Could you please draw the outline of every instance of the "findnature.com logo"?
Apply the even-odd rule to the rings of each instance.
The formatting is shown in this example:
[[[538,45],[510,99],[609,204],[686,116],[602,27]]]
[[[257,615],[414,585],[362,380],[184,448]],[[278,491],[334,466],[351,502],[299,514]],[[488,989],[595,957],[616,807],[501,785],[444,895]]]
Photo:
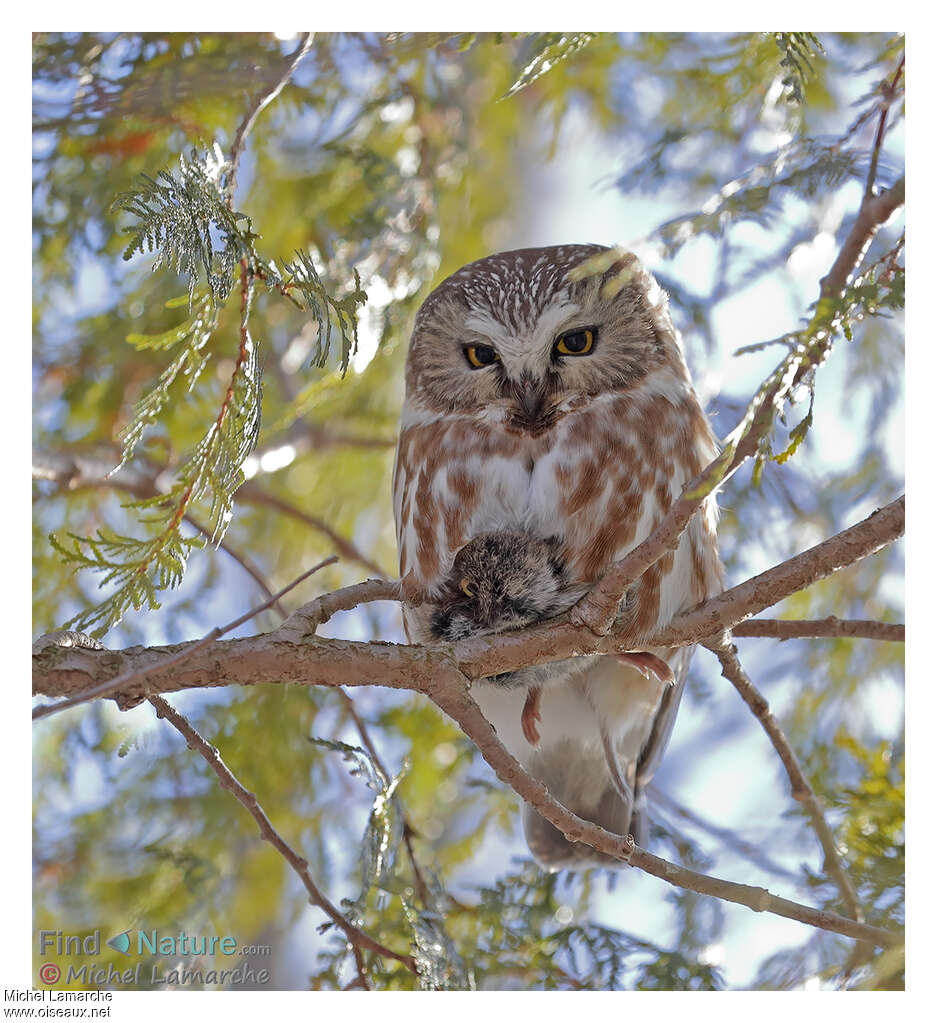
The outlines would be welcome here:
[[[64,981],[98,987],[113,984],[132,985],[208,987],[259,986],[269,982],[270,972],[265,968],[257,970],[245,964],[219,969],[205,969],[201,963],[191,969],[177,961],[182,957],[250,957],[270,954],[270,945],[241,946],[234,935],[191,935],[183,931],[177,934],[165,934],[155,930],[126,930],[103,940],[103,944],[126,957],[171,957],[176,961],[173,968],[164,972],[162,962],[139,962],[122,970],[109,963],[68,964],[64,976],[58,964],[45,962],[38,972],[41,982],[48,986]],[[61,931],[43,930],[38,934],[38,949],[41,956],[100,956],[102,943],[101,931],[97,929],[89,934],[67,934]]]

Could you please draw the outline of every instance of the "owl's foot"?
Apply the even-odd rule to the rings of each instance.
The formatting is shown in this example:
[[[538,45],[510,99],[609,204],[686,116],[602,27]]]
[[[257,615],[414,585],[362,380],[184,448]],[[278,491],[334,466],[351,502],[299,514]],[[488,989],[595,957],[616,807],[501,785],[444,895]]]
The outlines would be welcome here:
[[[521,723],[523,734],[531,746],[538,746],[540,737],[537,725],[541,720],[539,709],[541,690],[540,686],[533,686],[528,691],[524,707],[521,716]]]
[[[674,685],[675,677],[673,671],[668,663],[661,658],[646,652],[632,652],[616,655],[619,660],[633,667],[649,680],[652,673],[660,682],[670,685]]]

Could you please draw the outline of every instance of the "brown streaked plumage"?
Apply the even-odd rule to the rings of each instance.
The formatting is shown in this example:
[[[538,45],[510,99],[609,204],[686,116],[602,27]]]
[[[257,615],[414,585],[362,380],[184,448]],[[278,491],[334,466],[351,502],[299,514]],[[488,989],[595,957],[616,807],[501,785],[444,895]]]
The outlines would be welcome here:
[[[407,358],[406,393],[393,480],[401,574],[438,604],[443,600],[456,556],[474,537],[502,530],[554,544],[569,586],[584,588],[649,534],[685,486],[715,455],[715,441],[694,392],[664,294],[634,256],[626,256],[605,273],[570,282],[569,272],[603,249],[598,246],[572,245],[501,253],[463,267],[437,287],[418,312]],[[558,668],[541,684],[539,746],[533,748],[521,728],[526,696],[524,686],[477,683],[472,692],[512,753],[571,810],[617,832],[643,832],[641,793],[667,742],[685,677],[687,653],[650,650],[673,668],[677,685],[670,687],[613,658],[595,658],[573,678]],[[715,504],[711,499],[692,520],[677,549],[663,558],[637,582],[623,608],[640,636],[723,588],[715,537]],[[525,832],[534,855],[550,869],[602,861],[587,849],[573,846],[535,814],[525,811]],[[432,605],[405,610],[405,624],[412,641],[432,641]],[[613,294],[604,285],[614,277],[625,285]],[[584,354],[558,354],[560,337],[567,351],[588,347]],[[475,367],[465,354],[469,346],[483,364]]]

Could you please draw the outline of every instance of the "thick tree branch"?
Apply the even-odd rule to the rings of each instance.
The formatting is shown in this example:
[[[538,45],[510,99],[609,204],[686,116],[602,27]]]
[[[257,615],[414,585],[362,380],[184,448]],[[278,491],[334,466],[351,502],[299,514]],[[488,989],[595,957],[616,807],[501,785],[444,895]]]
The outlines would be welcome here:
[[[314,629],[332,613],[370,600],[401,599],[399,584],[371,580],[315,599],[273,632],[247,639],[221,641],[212,638],[168,648],[131,648],[118,652],[47,646],[34,655],[34,691],[56,696],[79,692],[70,703],[119,690],[119,703],[128,705],[162,693],[203,686],[294,682],[330,686],[375,684],[423,692],[460,725],[498,775],[572,841],[581,841],[676,885],[883,946],[902,941],[899,935],[773,896],[765,890],[699,874],[665,861],[565,811],[506,751],[468,692],[468,680],[576,654],[609,652],[633,648],[634,637],[602,636],[560,620],[520,633],[464,641],[449,648],[326,640],[314,636]],[[810,583],[877,550],[903,533],[904,503],[902,498],[834,537],[677,618],[667,629],[644,640],[649,647],[690,644],[734,625]],[[98,682],[94,690],[87,690],[89,679]]]
[[[207,686],[298,683],[308,685],[380,685],[426,692],[437,671],[454,668],[471,680],[578,655],[690,645],[729,629],[815,581],[880,549],[904,533],[904,498],[900,499],[826,541],[675,618],[666,628],[644,637],[629,636],[622,626],[603,637],[561,618],[522,631],[461,641],[450,646],[423,647],[379,642],[367,643],[310,637],[324,616],[373,600],[401,599],[397,583],[371,580],[327,594],[298,610],[279,630],[250,638],[210,642],[180,664],[168,662],[192,643],[104,652],[50,645],[33,655],[33,692],[50,696],[71,696],[103,681],[125,706],[151,695]],[[107,680],[144,670],[147,682],[116,686]]]
[[[719,641],[705,644],[717,655],[722,667],[722,675],[733,684],[765,731],[781,760],[789,778],[793,798],[805,806],[809,813],[824,854],[824,870],[837,886],[848,913],[854,920],[863,921],[863,916],[855,889],[842,864],[833,834],[826,820],[821,806],[790,744],[770,710],[768,703],[751,681],[742,667],[735,647],[723,636]]]
[[[160,662],[143,665],[129,670],[59,703],[35,707],[32,713],[33,721],[90,700],[110,695],[125,687],[145,685],[146,677],[158,669],[177,668],[182,663],[217,640],[228,632],[232,631],[269,607],[278,603],[279,599],[317,571],[337,561],[333,555],[309,569],[263,603],[225,625],[214,629],[201,639],[192,643],[182,644],[176,652]],[[79,642],[68,642],[68,648],[95,649],[100,648],[100,644],[80,634],[66,633],[70,637],[78,635]],[[34,648],[40,653],[49,648],[62,649],[56,642],[55,633],[39,640]]]
[[[416,963],[411,955],[398,953],[385,947],[355,926],[342,915],[317,887],[310,874],[308,862],[293,850],[273,826],[254,794],[241,784],[223,761],[218,750],[204,739],[190,723],[163,698],[156,696],[149,699],[159,717],[167,720],[183,735],[189,748],[199,753],[206,761],[218,778],[219,784],[236,798],[257,822],[262,839],[270,843],[289,864],[301,880],[309,895],[310,901],[322,909],[332,922],[344,931],[350,945],[359,951],[363,949],[400,962],[412,972],[417,973]],[[363,967],[360,957],[356,956],[361,980]]]

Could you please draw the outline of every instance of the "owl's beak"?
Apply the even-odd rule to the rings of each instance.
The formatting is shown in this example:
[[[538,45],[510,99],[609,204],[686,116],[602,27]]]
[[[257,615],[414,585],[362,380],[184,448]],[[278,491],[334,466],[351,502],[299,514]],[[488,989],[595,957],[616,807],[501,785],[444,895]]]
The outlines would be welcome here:
[[[537,422],[543,410],[546,397],[543,381],[526,374],[514,386],[515,397],[525,418],[532,424]]]

